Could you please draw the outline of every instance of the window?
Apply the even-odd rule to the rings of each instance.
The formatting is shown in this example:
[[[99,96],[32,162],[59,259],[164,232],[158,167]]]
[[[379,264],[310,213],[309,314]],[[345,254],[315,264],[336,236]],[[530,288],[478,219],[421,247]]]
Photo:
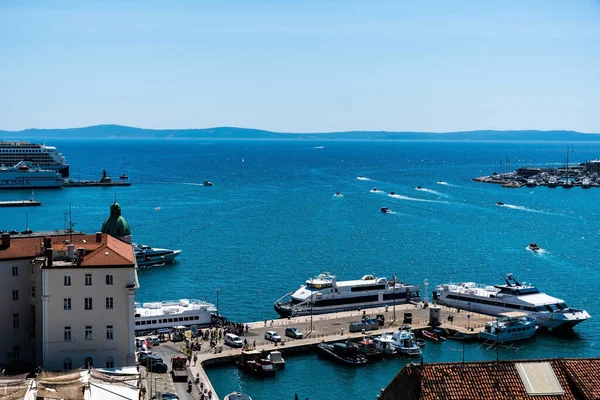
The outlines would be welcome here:
[[[66,370],[72,370],[72,360],[69,358],[65,358],[63,361],[63,369]]]
[[[85,310],[92,310],[92,298],[85,298],[85,302],[84,307]]]
[[[69,326],[65,326],[64,329],[64,341],[71,341],[72,339],[71,331],[71,327]]]
[[[13,316],[13,328],[18,328],[19,326],[19,315],[18,313],[14,313]]]
[[[113,297],[106,297],[106,309],[113,309],[114,307],[113,301]]]
[[[37,297],[35,296],[36,294],[35,286],[32,286],[31,295],[32,299],[33,298]]]
[[[85,285],[87,286],[91,286],[92,284],[92,274],[85,274]]]
[[[19,359],[20,357],[20,347],[18,345],[14,345],[16,346],[13,346],[12,357],[14,359]]]
[[[92,326],[86,326],[85,329],[85,340],[92,340]]]
[[[71,298],[64,298],[63,301],[63,309],[66,310],[71,310]]]
[[[114,359],[112,357],[108,357],[106,361],[106,368],[114,368]]]
[[[13,290],[12,293],[12,299],[14,300],[18,300],[19,298],[19,291],[17,290]]]
[[[63,285],[66,286],[71,286],[71,275],[64,275],[63,280]]]
[[[113,285],[113,274],[107,274],[106,277],[106,285]]]
[[[110,325],[106,327],[106,339],[109,340],[113,340],[114,336],[114,330],[112,325]]]
[[[18,266],[13,266],[12,269],[12,276],[18,276],[19,268]]]

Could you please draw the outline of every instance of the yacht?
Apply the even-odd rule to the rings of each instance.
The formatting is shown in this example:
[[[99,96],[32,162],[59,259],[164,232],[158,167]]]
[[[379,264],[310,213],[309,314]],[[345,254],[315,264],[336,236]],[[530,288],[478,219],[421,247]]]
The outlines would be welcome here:
[[[193,300],[184,299],[175,301],[150,302],[144,303],[135,303],[135,332],[147,332],[160,329],[171,328],[177,326],[190,326],[194,325],[200,327],[210,326],[213,321],[213,315],[216,314],[216,309],[213,304],[198,300]]]
[[[414,335],[411,330],[410,326],[405,326],[391,335],[394,341],[393,344],[397,349],[400,354],[407,356],[413,357],[417,356],[421,356],[422,352],[421,348],[417,344]]]
[[[492,286],[488,285],[481,285],[471,282],[438,285],[434,294],[434,298],[438,303],[451,307],[484,314],[498,316],[507,311],[520,311],[535,319],[538,326],[542,328],[554,329],[559,328],[570,328],[590,318],[587,311],[568,307],[563,300],[553,297],[541,292],[534,286],[518,282],[511,273],[504,277],[506,284]]]
[[[503,342],[527,339],[536,334],[537,327],[535,318],[529,317],[525,313],[519,312],[509,312],[501,314],[496,320],[486,322],[483,330],[479,332],[479,336],[481,339],[490,340],[497,342]]]
[[[0,165],[13,166],[17,165],[20,161],[26,161],[36,168],[53,171],[58,173],[64,178],[69,178],[69,167],[64,156],[58,151],[56,147],[22,141],[4,141],[0,140]]]
[[[419,293],[419,285],[404,284],[396,279],[390,281],[385,278],[378,278],[373,275],[366,275],[357,280],[337,281],[336,277],[328,273],[324,273],[308,280],[298,289],[285,295],[274,303],[275,310],[283,317],[308,315],[380,307],[397,303],[403,303],[420,300]]]
[[[133,244],[133,247],[138,267],[139,266],[146,266],[161,265],[172,262],[174,261],[181,251],[182,250],[173,250],[158,248],[153,248],[149,246],[143,245]]]
[[[0,189],[23,189],[46,188],[62,188],[63,179],[61,175],[55,171],[51,170],[46,170],[34,167],[25,161],[19,161],[16,165],[8,167],[4,165],[0,166]]]

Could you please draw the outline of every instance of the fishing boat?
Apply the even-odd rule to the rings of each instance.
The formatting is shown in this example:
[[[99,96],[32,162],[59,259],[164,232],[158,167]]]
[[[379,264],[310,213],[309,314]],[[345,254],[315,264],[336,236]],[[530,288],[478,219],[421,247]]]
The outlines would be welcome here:
[[[318,346],[319,354],[333,359],[346,364],[353,365],[363,365],[367,363],[367,359],[362,354],[358,353],[357,349],[353,346],[349,346],[345,343],[335,343],[331,344],[323,343],[319,343]]]
[[[279,351],[272,351],[270,352],[269,352],[266,358],[269,361],[277,368],[275,369],[282,369],[284,368],[286,364],[285,360],[282,356],[281,352]]]
[[[439,329],[435,329],[431,330],[422,330],[423,338],[428,340],[431,341],[439,343],[446,341],[446,338],[444,337]]]
[[[358,353],[362,354],[364,356],[369,359],[380,358],[384,353],[382,348],[378,346],[378,344],[374,339],[369,337],[365,337],[356,344],[357,349]]]
[[[561,328],[570,328],[590,318],[589,313],[584,310],[568,307],[563,300],[543,293],[537,287],[517,281],[511,273],[504,277],[506,284],[502,285],[479,285],[473,282],[454,283],[438,285],[434,293],[434,298],[438,303],[451,307],[489,315],[498,316],[506,312],[519,310],[536,319],[538,326],[542,328],[554,329]]]
[[[335,276],[328,273],[322,273],[318,277],[309,279],[298,289],[285,295],[274,303],[274,308],[282,317],[295,316],[301,316],[379,307],[383,307],[394,302],[398,304],[419,300],[419,285],[404,284],[396,279],[389,280],[371,275],[366,275],[357,280],[338,281]]]
[[[486,322],[484,329],[479,332],[479,338],[487,340],[491,340],[498,342],[516,341],[530,338],[535,335],[537,328],[535,318],[528,317],[527,314],[520,312],[508,312],[502,314],[495,320]]]
[[[394,341],[393,343],[396,348],[401,355],[412,357],[420,356],[423,352],[416,342],[415,337],[410,326],[404,326],[392,334],[392,337]]]

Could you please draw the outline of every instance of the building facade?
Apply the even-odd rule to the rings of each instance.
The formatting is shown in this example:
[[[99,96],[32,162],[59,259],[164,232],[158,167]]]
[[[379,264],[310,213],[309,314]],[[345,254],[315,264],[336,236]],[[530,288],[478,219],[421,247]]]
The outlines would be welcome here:
[[[117,367],[135,365],[134,327],[135,292],[138,287],[135,258],[131,245],[109,235],[98,233],[94,235],[79,234],[14,237],[4,233],[0,250],[0,292],[9,297],[3,302],[9,306],[0,308],[0,315],[4,340],[0,341],[0,366],[39,366],[47,370],[67,370],[86,366],[103,367]]]

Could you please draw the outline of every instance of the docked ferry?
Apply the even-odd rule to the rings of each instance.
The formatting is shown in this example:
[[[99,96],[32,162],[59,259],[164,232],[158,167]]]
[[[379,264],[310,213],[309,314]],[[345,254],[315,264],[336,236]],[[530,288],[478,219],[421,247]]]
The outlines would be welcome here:
[[[213,304],[198,300],[193,300],[183,299],[176,301],[148,302],[149,303],[135,303],[135,329],[136,333],[146,332],[178,326],[189,326],[206,327],[211,326],[213,315],[216,315],[216,309]]]
[[[58,172],[64,178],[69,178],[69,167],[64,156],[58,151],[56,147],[22,141],[0,141],[0,165],[11,166],[16,166],[20,161],[25,161],[36,168]]]
[[[520,311],[535,319],[537,325],[541,328],[554,329],[559,328],[570,328],[590,318],[587,311],[568,307],[563,300],[548,295],[539,291],[536,287],[519,282],[509,273],[505,278],[506,285],[481,285],[471,282],[438,285],[434,293],[434,299],[440,304],[465,310],[489,315],[498,316],[510,311]]]
[[[328,313],[386,306],[395,303],[404,303],[414,300],[419,300],[419,285],[406,285],[396,280],[389,281],[385,278],[378,278],[372,275],[366,275],[357,280],[337,281],[335,276],[328,273],[324,273],[315,278],[308,279],[305,284],[295,291],[287,294],[275,302],[274,309],[283,317]]]
[[[63,177],[58,173],[50,170],[38,169],[31,167],[29,163],[24,161],[20,161],[14,166],[8,167],[4,165],[0,165],[0,189],[25,189],[48,188],[62,188]]]

